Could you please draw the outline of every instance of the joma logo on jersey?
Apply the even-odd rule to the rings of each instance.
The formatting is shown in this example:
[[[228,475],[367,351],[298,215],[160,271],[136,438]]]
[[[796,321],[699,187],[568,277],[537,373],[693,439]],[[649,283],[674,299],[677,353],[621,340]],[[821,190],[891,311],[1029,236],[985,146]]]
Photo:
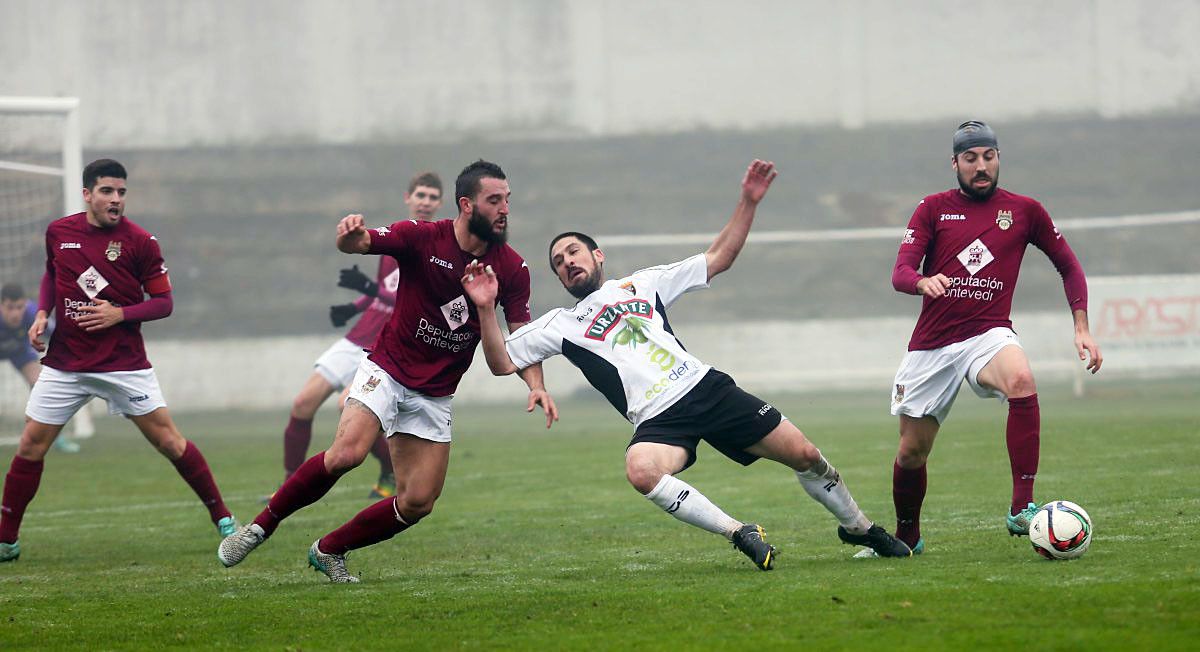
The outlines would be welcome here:
[[[653,314],[653,309],[649,302],[642,299],[633,299],[604,306],[590,324],[585,336],[591,339],[603,341],[623,315],[630,314],[651,318]]]

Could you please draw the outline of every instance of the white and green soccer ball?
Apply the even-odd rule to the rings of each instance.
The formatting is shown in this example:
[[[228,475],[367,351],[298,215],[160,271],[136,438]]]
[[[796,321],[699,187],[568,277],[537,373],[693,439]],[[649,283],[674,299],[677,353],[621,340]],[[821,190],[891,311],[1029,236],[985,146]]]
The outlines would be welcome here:
[[[1070,501],[1058,500],[1046,503],[1035,515],[1029,525],[1029,539],[1035,551],[1044,558],[1059,560],[1074,559],[1083,555],[1089,548],[1093,534],[1093,525],[1088,513],[1080,506]]]

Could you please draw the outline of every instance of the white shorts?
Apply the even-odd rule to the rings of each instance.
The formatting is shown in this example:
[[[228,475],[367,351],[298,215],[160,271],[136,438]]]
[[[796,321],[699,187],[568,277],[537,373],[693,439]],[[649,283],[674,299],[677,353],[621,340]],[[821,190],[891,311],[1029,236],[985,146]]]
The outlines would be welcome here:
[[[26,416],[38,422],[51,425],[64,425],[85,404],[94,396],[106,400],[112,415],[140,416],[166,406],[155,372],[152,368],[133,371],[101,372],[71,372],[43,366],[38,379],[31,390],[26,409]]]
[[[315,371],[334,387],[339,390],[350,384],[354,379],[360,363],[364,360],[367,354],[363,348],[343,337],[338,340],[318,358],[314,364]]]
[[[895,377],[892,393],[891,414],[915,417],[934,416],[940,424],[944,422],[956,398],[964,377],[977,395],[984,398],[999,398],[1002,402],[1007,398],[998,390],[982,386],[978,381],[978,373],[1003,348],[1010,345],[1020,346],[1019,339],[1009,327],[996,327],[974,337],[936,349],[906,352]]]
[[[385,371],[369,359],[363,359],[352,384],[348,397],[364,404],[379,418],[383,431],[389,437],[397,433],[404,433],[434,442],[449,443],[451,439],[452,412],[451,407],[452,396],[431,397],[405,387],[396,381]]]

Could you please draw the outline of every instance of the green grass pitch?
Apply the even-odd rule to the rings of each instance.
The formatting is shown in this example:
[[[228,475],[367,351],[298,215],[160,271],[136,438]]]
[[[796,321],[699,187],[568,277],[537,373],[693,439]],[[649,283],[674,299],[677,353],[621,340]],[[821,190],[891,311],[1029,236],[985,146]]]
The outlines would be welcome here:
[[[673,520],[627,486],[621,460],[631,430],[610,407],[592,401],[559,397],[563,420],[549,433],[519,406],[460,406],[448,482],[436,510],[418,526],[383,544],[350,554],[349,566],[364,579],[358,586],[332,585],[305,565],[308,545],[362,508],[376,471],[372,459],[342,480],[326,499],[287,520],[274,537],[237,568],[223,569],[215,558],[218,537],[189,489],[127,423],[107,418],[79,455],[50,454],[39,494],[25,517],[22,559],[0,566],[0,649],[564,649],[1020,649],[1188,649],[1200,633],[1200,382],[1189,380],[1125,385],[1099,384],[1083,399],[1044,387],[1042,457],[1036,497],[1078,501],[1094,518],[1096,535],[1090,550],[1080,561],[1052,562],[1037,558],[1025,538],[1009,538],[1002,523],[1010,486],[1002,407],[964,392],[933,453],[923,520],[927,554],[908,560],[855,560],[835,536],[835,521],[804,494],[790,471],[767,461],[743,469],[704,445],[697,464],[682,476],[737,519],[761,523],[780,552],[774,572],[759,572],[724,540]],[[892,529],[890,477],[896,437],[883,389],[878,397],[843,394],[775,396],[762,392],[799,425],[837,466],[867,514]],[[178,424],[201,446],[233,511],[245,521],[261,509],[257,499],[280,481],[281,431],[287,414],[182,415]],[[312,453],[328,443],[335,420],[328,408],[318,418]],[[15,449],[0,449],[5,469]]]

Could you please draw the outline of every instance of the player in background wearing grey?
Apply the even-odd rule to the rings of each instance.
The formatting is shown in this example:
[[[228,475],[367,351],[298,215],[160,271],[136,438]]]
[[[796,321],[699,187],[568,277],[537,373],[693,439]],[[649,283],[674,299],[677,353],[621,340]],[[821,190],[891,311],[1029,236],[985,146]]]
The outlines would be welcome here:
[[[740,199],[732,217],[707,251],[676,263],[640,270],[625,278],[605,282],[605,256],[590,236],[575,232],[562,233],[550,243],[550,264],[566,290],[580,300],[574,307],[555,309],[512,333],[505,342],[495,312],[497,280],[491,268],[473,261],[461,281],[479,313],[485,355],[492,373],[507,376],[558,354],[566,356],[636,429],[626,453],[626,477],[637,490],[676,519],[727,538],[761,570],[771,570],[776,554],[759,525],[732,518],[677,475],[694,463],[700,439],[745,466],[764,456],[794,470],[803,489],[837,518],[842,542],[869,547],[881,556],[910,557],[911,549],[865,517],[837,472],[805,435],[773,406],[739,389],[730,377],[691,356],[675,336],[665,310],[684,293],[707,286],[711,279],[731,266],[744,244],[758,206],[777,174],[772,163],[755,160],[742,179]]]

